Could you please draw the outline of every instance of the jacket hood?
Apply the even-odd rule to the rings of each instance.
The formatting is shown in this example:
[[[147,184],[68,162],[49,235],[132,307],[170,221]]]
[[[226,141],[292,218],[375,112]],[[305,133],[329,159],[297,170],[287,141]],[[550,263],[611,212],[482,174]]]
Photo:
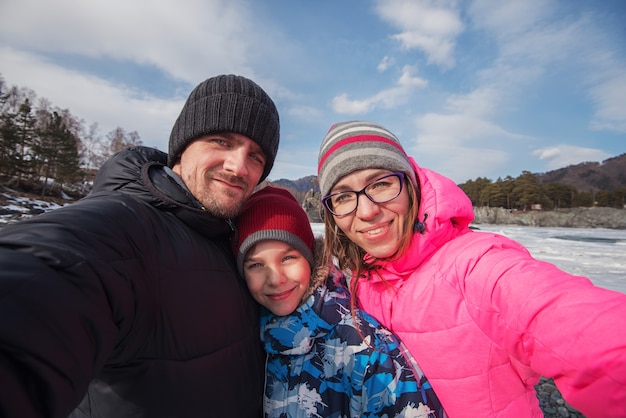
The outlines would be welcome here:
[[[234,230],[230,220],[216,218],[203,209],[199,201],[176,179],[176,175],[167,166],[167,154],[154,148],[144,147],[132,147],[117,153],[104,163],[95,177],[92,194],[104,192],[120,192],[145,202],[161,210],[172,212],[181,220],[194,229],[199,229],[203,235],[212,236],[231,234]]]
[[[399,260],[383,263],[383,268],[389,273],[404,277],[411,273],[441,246],[456,236],[469,231],[469,226],[474,218],[472,203],[466,194],[450,179],[431,170],[419,167],[413,158],[409,158],[415,170],[420,186],[421,195],[418,216],[418,220],[424,223],[425,229],[421,232],[414,232],[407,252],[410,256],[405,255]],[[376,280],[376,275],[372,275],[372,279]],[[386,280],[392,278],[385,275]]]

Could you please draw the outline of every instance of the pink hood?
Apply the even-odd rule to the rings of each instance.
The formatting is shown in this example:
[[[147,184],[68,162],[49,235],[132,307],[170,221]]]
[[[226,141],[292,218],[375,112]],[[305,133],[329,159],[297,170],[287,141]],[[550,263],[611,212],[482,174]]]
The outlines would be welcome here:
[[[464,192],[451,180],[432,171],[418,166],[412,157],[408,158],[413,165],[420,183],[421,197],[418,219],[425,222],[427,228],[424,234],[414,234],[411,244],[410,256],[386,266],[391,272],[395,272],[400,277],[410,274],[440,247],[456,236],[470,231],[469,225],[474,219],[473,207],[470,200]]]

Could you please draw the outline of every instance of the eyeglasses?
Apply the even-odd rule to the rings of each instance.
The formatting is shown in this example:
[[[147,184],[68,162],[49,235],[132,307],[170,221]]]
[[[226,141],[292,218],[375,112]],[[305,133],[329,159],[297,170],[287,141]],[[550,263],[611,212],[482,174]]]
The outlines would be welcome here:
[[[379,204],[388,202],[398,197],[402,190],[405,176],[400,172],[394,172],[381,177],[373,181],[367,185],[360,191],[343,191],[327,195],[322,199],[322,203],[329,212],[335,216],[344,216],[354,212],[357,208],[359,195],[364,194],[371,202]]]

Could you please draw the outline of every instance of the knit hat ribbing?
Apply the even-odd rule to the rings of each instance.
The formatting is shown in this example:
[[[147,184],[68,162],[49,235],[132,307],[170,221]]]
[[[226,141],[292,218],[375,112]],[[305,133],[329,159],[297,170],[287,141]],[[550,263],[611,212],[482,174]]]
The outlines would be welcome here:
[[[310,265],[315,265],[313,256],[315,241],[310,222],[306,213],[295,198],[288,190],[270,186],[266,186],[252,195],[243,206],[237,219],[237,226],[238,238],[234,249],[239,272],[243,275],[243,267],[246,254],[255,244],[265,240],[277,240],[287,243],[297,250],[306,258]]]
[[[365,121],[350,121],[334,124],[330,129],[321,143],[318,162],[318,179],[322,196],[328,195],[333,186],[344,176],[354,171],[362,169],[380,168],[405,173],[412,183],[416,185],[416,175],[405,151],[396,136],[380,125]]]
[[[274,103],[264,90],[254,82],[244,77],[235,75],[220,75],[206,80],[200,84],[191,92],[172,129],[169,142],[168,166],[172,167],[177,162],[185,148],[194,140],[204,135],[221,132],[231,132],[241,134],[255,141],[263,150],[267,159],[261,181],[267,177],[274,163],[279,143],[279,116]]]

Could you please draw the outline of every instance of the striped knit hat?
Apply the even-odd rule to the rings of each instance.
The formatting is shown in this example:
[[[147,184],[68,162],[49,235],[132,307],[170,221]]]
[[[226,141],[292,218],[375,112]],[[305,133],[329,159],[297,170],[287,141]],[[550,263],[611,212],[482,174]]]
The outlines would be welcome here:
[[[252,81],[242,76],[234,75],[221,75],[207,79],[201,83],[191,92],[172,129],[169,142],[168,165],[171,167],[178,162],[180,156],[188,145],[194,140],[204,135],[222,132],[232,132],[246,136],[258,144],[262,149],[267,159],[261,181],[267,177],[274,163],[279,143],[279,115],[273,101],[261,87]]]
[[[365,121],[350,121],[335,124],[330,129],[323,140],[319,151],[318,168],[318,179],[322,196],[328,195],[333,186],[344,176],[354,171],[362,169],[380,168],[405,173],[413,184],[417,184],[414,170],[404,150],[396,136],[380,125]]]
[[[245,203],[237,219],[238,240],[233,245],[239,271],[243,276],[243,267],[246,254],[255,244],[267,240],[276,240],[284,242],[290,245],[304,256],[312,267],[314,263],[313,253],[315,240],[308,216],[295,198],[288,190],[270,186],[266,186],[253,194]]]

